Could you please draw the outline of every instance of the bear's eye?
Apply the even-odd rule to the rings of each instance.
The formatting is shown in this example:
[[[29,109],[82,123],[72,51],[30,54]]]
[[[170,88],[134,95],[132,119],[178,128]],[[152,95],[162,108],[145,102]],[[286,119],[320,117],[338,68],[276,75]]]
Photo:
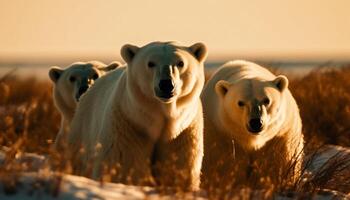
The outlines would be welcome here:
[[[238,101],[238,105],[239,107],[243,107],[245,105],[243,101]]]
[[[76,78],[73,76],[72,75],[69,79],[69,81],[73,83],[74,82],[76,81]]]
[[[93,80],[95,80],[99,78],[98,74],[96,72],[92,77]]]
[[[270,99],[268,98],[264,98],[262,102],[264,105],[269,105],[270,103]]]
[[[183,61],[179,61],[177,64],[178,67],[184,67],[184,62]]]
[[[151,62],[147,62],[149,63],[147,64],[149,68],[151,68],[155,67],[156,64],[154,62],[150,61]]]

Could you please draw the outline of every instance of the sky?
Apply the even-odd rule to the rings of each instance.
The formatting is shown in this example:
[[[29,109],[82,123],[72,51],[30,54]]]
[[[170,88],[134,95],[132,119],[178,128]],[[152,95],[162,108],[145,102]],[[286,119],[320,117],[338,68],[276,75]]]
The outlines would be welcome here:
[[[350,0],[226,0],[178,0],[174,1],[162,0],[106,0],[102,1],[94,0],[62,0],[58,1],[42,0],[0,0],[0,62],[6,60],[74,59],[89,58],[120,58],[120,48],[127,43],[141,46],[153,41],[178,41],[185,45],[190,45],[196,42],[203,42],[208,46],[210,59],[225,58],[243,58],[247,57],[305,59],[345,59],[350,58]]]

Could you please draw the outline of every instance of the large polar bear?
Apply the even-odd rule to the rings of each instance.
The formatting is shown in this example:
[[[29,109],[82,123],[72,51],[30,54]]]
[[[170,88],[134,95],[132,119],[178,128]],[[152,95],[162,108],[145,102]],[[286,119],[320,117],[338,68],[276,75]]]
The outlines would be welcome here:
[[[298,107],[288,88],[288,80],[284,75],[276,76],[263,67],[247,61],[232,61],[223,65],[213,76],[204,89],[201,97],[203,101],[205,129],[204,138],[203,181],[204,187],[217,187],[221,184],[228,188],[232,185],[240,184],[249,185],[255,187],[262,187],[266,184],[294,181],[300,174],[303,152],[303,144],[302,125]]]
[[[96,81],[94,85],[82,98],[78,106],[77,111],[72,123],[72,129],[69,135],[69,149],[72,153],[75,172],[95,178],[100,178],[102,174],[109,175],[113,182],[117,182],[144,185],[179,186],[183,189],[188,190],[196,189],[200,182],[200,171],[203,154],[203,118],[200,94],[204,85],[204,69],[203,64],[207,55],[205,44],[197,43],[189,47],[180,46],[172,42],[154,42],[140,48],[132,45],[126,45],[121,48],[121,55],[127,63],[127,67],[119,68]]]
[[[64,69],[57,66],[51,67],[49,71],[49,76],[53,84],[53,97],[55,105],[61,114],[61,124],[59,132],[56,137],[55,142],[56,149],[62,141],[61,140],[68,131],[70,123],[72,119],[78,102],[81,95],[85,93],[90,86],[94,83],[94,81],[103,75],[107,72],[112,70],[116,68],[121,65],[119,62],[113,62],[107,66],[107,65],[101,62],[97,61],[92,61],[88,62],[76,62],[72,64]]]

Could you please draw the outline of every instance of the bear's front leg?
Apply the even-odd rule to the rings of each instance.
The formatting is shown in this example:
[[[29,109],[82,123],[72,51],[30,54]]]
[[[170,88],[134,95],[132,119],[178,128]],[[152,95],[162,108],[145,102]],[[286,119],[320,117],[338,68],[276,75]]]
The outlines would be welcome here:
[[[200,173],[203,155],[203,130],[202,123],[194,123],[186,129],[176,138],[170,141],[162,142],[158,142],[154,150],[152,172],[158,184],[165,187],[171,187],[185,191],[199,190],[200,180]]]
[[[108,177],[109,181],[127,184],[149,186],[154,186],[155,182],[152,175],[151,168],[151,162],[150,158],[153,151],[154,143],[146,140],[142,140],[138,137],[128,138],[121,137],[114,143],[108,147],[102,148],[100,155],[94,163],[93,173],[95,177],[101,177],[99,178]]]

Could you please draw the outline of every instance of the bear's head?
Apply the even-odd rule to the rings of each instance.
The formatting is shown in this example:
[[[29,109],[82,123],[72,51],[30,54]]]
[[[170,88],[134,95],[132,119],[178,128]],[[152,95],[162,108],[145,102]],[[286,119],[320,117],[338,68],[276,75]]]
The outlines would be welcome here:
[[[284,115],[283,115],[285,104],[284,97],[288,87],[288,80],[285,76],[281,75],[272,80],[269,81],[256,78],[242,79],[233,83],[225,80],[221,80],[216,83],[215,90],[221,102],[222,109],[221,110],[222,114],[221,118],[226,122],[223,123],[231,125],[231,131],[230,133],[237,142],[249,149],[259,149],[270,139],[274,137],[277,133],[283,121]]]
[[[201,43],[197,43],[189,47],[180,46],[172,42],[154,42],[142,47],[127,44],[122,47],[121,51],[121,55],[128,65],[128,76],[130,76],[129,81],[133,81],[133,83],[139,92],[143,93],[145,97],[149,96],[154,97],[162,103],[171,103],[194,94],[199,96],[204,83],[204,71],[203,64],[207,56],[207,49],[205,45]],[[193,90],[199,90],[199,92],[193,92]]]
[[[119,62],[113,62],[107,66],[101,62],[95,61],[91,61],[89,62],[77,62],[64,69],[56,66],[50,68],[49,72],[49,76],[55,86],[55,90],[57,90],[61,97],[65,102],[66,104],[70,105],[74,105],[78,102],[81,95],[85,93],[90,86],[94,83],[94,81],[107,72],[116,68],[121,65]]]

